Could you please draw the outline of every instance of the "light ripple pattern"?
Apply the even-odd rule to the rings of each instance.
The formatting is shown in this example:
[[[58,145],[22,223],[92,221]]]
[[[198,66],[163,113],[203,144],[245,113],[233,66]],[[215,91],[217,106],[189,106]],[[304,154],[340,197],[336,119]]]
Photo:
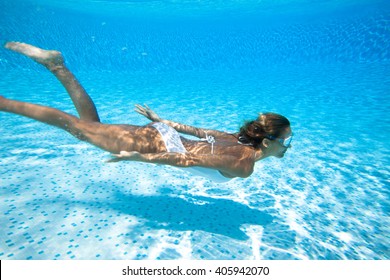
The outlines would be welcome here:
[[[255,71],[194,71],[165,73],[79,72],[78,76],[95,101],[104,122],[146,124],[147,120],[133,112],[133,105],[146,103],[163,117],[197,126],[236,132],[244,120],[254,118],[262,111],[274,111],[286,115],[291,121],[295,137],[292,148],[282,160],[270,158],[258,163],[252,176],[246,179],[235,179],[225,184],[217,184],[173,167],[131,162],[106,164],[109,154],[74,138],[62,131],[15,115],[0,112],[0,225],[0,259],[389,259],[389,183],[390,149],[388,143],[390,134],[389,99],[390,82],[387,63],[312,65],[266,68]],[[17,69],[1,72],[0,90],[7,97],[52,106],[71,113],[76,113],[65,91],[48,73]]]

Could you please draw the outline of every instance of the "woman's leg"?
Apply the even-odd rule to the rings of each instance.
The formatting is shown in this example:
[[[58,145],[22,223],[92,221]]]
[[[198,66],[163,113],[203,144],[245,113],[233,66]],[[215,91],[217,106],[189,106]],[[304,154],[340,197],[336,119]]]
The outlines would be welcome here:
[[[142,127],[127,125],[109,125],[98,122],[92,122],[80,119],[74,116],[53,108],[4,98],[0,95],[0,111],[7,112],[27,117],[62,129],[68,132],[80,140],[85,141],[108,152],[115,153],[122,151],[138,151],[144,153],[156,152],[157,147],[155,141],[149,142],[149,139],[158,139],[158,131],[150,127]]]
[[[72,100],[80,117],[80,119],[93,122],[100,122],[100,120],[95,105],[90,97],[82,86],[77,80],[75,76],[68,70],[64,63],[64,60],[61,53],[57,51],[48,50],[44,50],[28,44],[16,42],[8,42],[5,46],[6,48],[24,55],[45,66],[49,71],[53,73],[66,89]]]
[[[73,135],[81,140],[85,140],[82,133],[77,128],[77,124],[81,120],[74,116],[53,108],[39,105],[7,99],[1,96],[0,97],[0,111],[8,112],[24,116],[50,125],[55,126],[67,131]]]

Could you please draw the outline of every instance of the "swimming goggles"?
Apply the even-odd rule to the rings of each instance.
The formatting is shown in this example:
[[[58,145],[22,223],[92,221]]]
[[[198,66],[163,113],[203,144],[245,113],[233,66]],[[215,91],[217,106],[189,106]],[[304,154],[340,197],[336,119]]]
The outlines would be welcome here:
[[[293,138],[293,135],[290,136],[286,138],[280,138],[270,135],[266,137],[271,140],[278,140],[281,145],[287,148],[289,148]]]

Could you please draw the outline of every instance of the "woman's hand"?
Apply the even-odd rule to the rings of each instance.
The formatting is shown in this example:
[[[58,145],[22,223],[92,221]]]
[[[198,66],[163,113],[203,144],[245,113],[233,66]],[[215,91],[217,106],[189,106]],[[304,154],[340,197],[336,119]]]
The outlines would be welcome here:
[[[152,110],[146,105],[144,105],[144,107],[140,105],[136,104],[135,107],[136,107],[135,110],[136,112],[144,116],[150,120],[154,122],[158,122],[161,121],[161,118]]]
[[[124,160],[136,161],[140,159],[141,155],[140,153],[135,151],[130,152],[124,151],[122,151],[118,154],[112,154],[113,159],[112,157],[111,159],[107,161],[108,163],[117,162]]]

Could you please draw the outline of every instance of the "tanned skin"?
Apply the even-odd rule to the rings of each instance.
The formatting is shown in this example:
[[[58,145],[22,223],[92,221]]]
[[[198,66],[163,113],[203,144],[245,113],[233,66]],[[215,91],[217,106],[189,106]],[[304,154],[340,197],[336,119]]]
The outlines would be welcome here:
[[[286,149],[278,146],[278,142],[264,139],[260,148],[255,149],[251,146],[240,144],[237,140],[237,134],[231,134],[220,131],[198,128],[162,119],[147,106],[136,105],[136,111],[154,122],[163,122],[181,133],[201,138],[212,135],[215,139],[212,154],[210,143],[191,140],[181,137],[184,146],[188,153],[175,153],[167,152],[164,142],[159,132],[149,124],[145,126],[131,125],[111,125],[101,123],[95,104],[82,86],[65,65],[63,56],[60,52],[51,50],[44,50],[28,44],[16,42],[8,42],[4,47],[10,50],[26,56],[47,68],[60,81],[67,91],[80,117],[77,117],[54,108],[8,99],[0,96],[0,111],[21,115],[65,130],[80,140],[91,144],[111,153],[113,158],[110,162],[126,160],[163,164],[180,167],[199,166],[219,170],[224,176],[229,178],[250,176],[253,172],[255,162],[269,156],[282,157]],[[286,137],[292,132],[289,127],[285,132]]]

